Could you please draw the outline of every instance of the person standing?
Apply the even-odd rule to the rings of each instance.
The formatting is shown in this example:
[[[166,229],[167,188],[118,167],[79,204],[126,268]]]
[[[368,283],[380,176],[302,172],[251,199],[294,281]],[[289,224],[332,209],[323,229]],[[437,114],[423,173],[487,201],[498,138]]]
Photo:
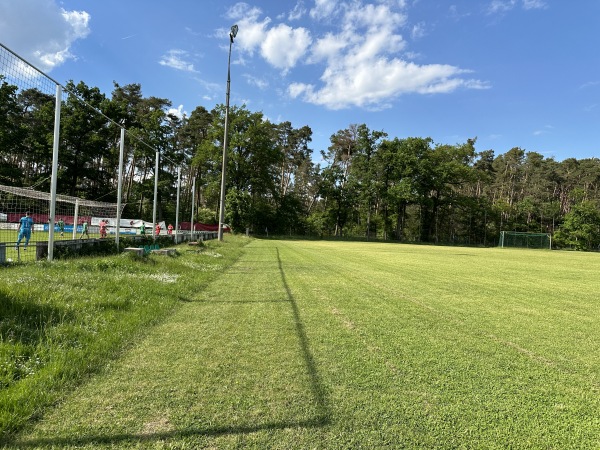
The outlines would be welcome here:
[[[64,234],[65,224],[63,219],[61,217],[58,221],[58,226],[61,238],[62,236],[63,238]]]
[[[173,231],[173,225],[171,224],[169,224],[167,228],[167,231],[168,235],[172,235]]]
[[[82,232],[80,238],[81,239],[83,239],[83,236],[86,235],[86,238],[89,238],[88,223],[87,221],[84,221],[82,225]]]
[[[19,246],[22,239],[25,238],[24,249],[26,251],[33,229],[33,219],[29,216],[29,212],[26,212],[24,216],[19,220],[19,225],[17,230],[18,234],[17,242],[15,248],[17,251]]]
[[[145,224],[142,220],[142,222],[140,226],[140,235],[145,235]]]
[[[156,232],[156,234],[154,235],[159,236],[160,234],[161,228],[160,224],[156,224],[155,230]]]
[[[100,238],[106,238],[107,236],[107,229],[108,221],[104,219],[101,221],[100,222]]]

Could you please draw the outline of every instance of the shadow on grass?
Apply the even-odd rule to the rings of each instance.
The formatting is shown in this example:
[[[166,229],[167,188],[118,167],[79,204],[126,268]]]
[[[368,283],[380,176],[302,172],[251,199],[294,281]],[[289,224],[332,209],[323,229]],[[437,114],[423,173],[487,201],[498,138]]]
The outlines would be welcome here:
[[[3,448],[13,448],[18,449],[47,447],[51,448],[90,445],[106,445],[131,444],[191,437],[217,437],[227,435],[246,434],[264,431],[272,431],[290,428],[317,428],[326,425],[328,421],[318,418],[301,421],[284,421],[253,425],[228,426],[209,428],[194,428],[147,434],[120,434],[108,436],[96,435],[73,437],[62,437],[44,439],[16,441]]]
[[[321,419],[323,425],[328,424],[330,415],[326,394],[310,348],[309,343],[296,301],[287,282],[281,259],[279,253],[279,249],[276,247],[277,255],[278,265],[282,281],[284,287],[293,312],[296,330],[302,354],[310,380],[311,390],[317,405],[317,417]]]
[[[0,437],[0,444],[10,444],[5,448],[17,448],[62,447],[88,445],[108,445],[131,444],[192,437],[216,437],[226,435],[246,434],[264,431],[284,430],[290,428],[320,428],[330,424],[330,410],[324,387],[310,348],[308,339],[296,301],[288,284],[278,248],[276,248],[279,273],[287,298],[275,302],[286,302],[290,304],[293,314],[295,327],[303,360],[309,377],[310,389],[316,405],[316,411],[314,417],[306,420],[292,420],[276,421],[253,425],[237,425],[208,428],[190,428],[165,432],[151,433],[103,435],[93,435],[74,437],[62,437],[28,440],[15,440],[4,443]],[[239,303],[244,303],[247,301],[235,301]]]
[[[26,345],[36,345],[43,339],[47,329],[62,322],[73,320],[72,314],[66,312],[62,309],[49,305],[45,305],[33,302],[27,299],[17,297],[3,290],[0,290],[0,340],[7,339],[11,341],[17,341]]]

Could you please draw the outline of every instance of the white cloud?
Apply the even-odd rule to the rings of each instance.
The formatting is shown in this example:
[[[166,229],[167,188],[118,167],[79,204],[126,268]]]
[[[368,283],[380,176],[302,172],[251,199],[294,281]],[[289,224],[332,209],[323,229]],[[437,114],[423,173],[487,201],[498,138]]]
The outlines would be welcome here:
[[[291,21],[298,20],[302,18],[306,13],[306,9],[304,5],[303,1],[299,1],[294,8],[289,14],[288,16],[288,20]]]
[[[286,71],[294,67],[299,59],[303,57],[312,41],[310,34],[305,28],[292,28],[285,24],[281,24],[268,31],[261,45],[261,54],[269,63],[275,67]]]
[[[399,31],[406,25],[407,17],[400,9],[391,7],[389,3],[369,4],[356,3],[344,3],[344,12],[340,20],[340,30],[338,34],[330,33],[318,39],[312,49],[310,62],[326,61],[326,65],[320,80],[322,84],[296,82],[289,85],[288,94],[294,98],[300,98],[307,102],[322,105],[332,109],[339,109],[355,106],[376,109],[388,107],[393,100],[403,94],[411,93],[430,94],[450,92],[459,88],[482,89],[489,87],[485,82],[463,78],[468,72],[457,67],[441,64],[419,65],[401,59],[397,54],[405,48],[406,43]]]
[[[488,14],[503,13],[513,9],[516,5],[517,1],[515,0],[493,0],[490,4],[488,8]]]
[[[523,0],[523,8],[527,10],[532,9],[543,9],[547,8],[547,4],[546,1],[542,0]]]
[[[246,78],[247,83],[260,89],[260,90],[264,90],[268,88],[269,84],[266,80],[247,74],[243,74],[244,78]]]
[[[449,15],[452,19],[456,20],[460,20],[471,15],[469,12],[463,12],[461,8],[460,12],[459,9],[456,5],[451,5],[449,8]]]
[[[267,28],[271,20],[268,16],[261,21],[258,20],[262,12],[259,8],[251,7],[245,3],[238,3],[228,11],[227,17],[237,22],[240,30],[235,42],[241,52],[246,52],[252,56],[257,48],[259,48],[263,41],[267,32]],[[224,36],[229,36],[229,29],[225,32],[223,32]]]
[[[543,129],[539,130],[535,130],[533,133],[534,136],[538,136],[550,133],[551,131],[554,127],[551,125],[545,125]]]
[[[187,111],[184,111],[183,106],[184,105],[179,105],[178,108],[170,108],[167,113],[173,115],[178,118],[181,119],[188,116],[188,115]]]
[[[0,0],[0,41],[44,71],[50,71],[54,68],[75,57],[71,50],[72,45],[79,39],[84,39],[90,32],[89,24],[91,17],[86,11],[67,11],[60,7],[55,0],[22,0],[16,1]],[[35,29],[35,33],[30,32]]]
[[[516,0],[493,0],[489,5],[487,9],[488,14],[492,14],[505,13],[517,7],[519,2]],[[548,7],[546,0],[522,0],[521,4],[522,8],[526,10],[539,9],[544,9]]]
[[[315,6],[310,11],[310,16],[314,19],[321,20],[319,19],[329,18],[334,15],[334,12],[338,4],[338,0],[315,0]]]
[[[416,40],[421,38],[425,36],[426,34],[425,25],[422,21],[421,23],[415,24],[412,29],[411,32],[411,36],[413,40]]]
[[[166,66],[178,70],[190,72],[196,72],[194,65],[186,60],[189,56],[188,52],[178,49],[172,49],[167,52],[167,54],[162,56],[159,62],[160,65]]]
[[[435,64],[421,65],[401,59],[400,54],[406,50],[407,43],[401,33],[407,30],[406,2],[396,0],[379,0],[369,3],[364,0],[315,0],[315,5],[309,14],[313,20],[326,22],[325,30],[321,36],[312,36],[306,27],[295,28],[283,23],[272,26],[270,18],[262,16],[262,12],[245,4],[238,4],[230,10],[230,17],[240,22],[240,53],[252,56],[258,52],[266,62],[289,76],[293,68],[300,64],[310,64],[322,72],[318,80],[292,80],[287,89],[287,94],[293,98],[335,109],[357,106],[372,109],[386,108],[398,96],[409,93],[431,94],[452,92],[457,89],[484,89],[490,87],[486,82],[468,78],[469,71],[448,64]],[[421,23],[411,30],[415,38],[423,35],[425,26]]]
[[[337,56],[349,43],[342,35],[335,35],[331,33],[327,33],[324,37],[318,39],[312,48],[310,57],[308,62],[315,63],[325,60],[331,59]]]
[[[240,30],[236,43],[239,47],[240,52],[247,53],[251,56],[258,50],[263,58],[271,65],[286,72],[293,68],[306,53],[312,41],[309,30],[301,27],[293,28],[285,24],[279,24],[269,28],[271,20],[268,16],[260,20],[261,10],[257,8],[252,8],[244,3],[238,3],[228,11],[228,17],[237,21]]]
[[[600,80],[596,80],[594,81],[586,82],[580,86],[580,89],[585,89],[593,87],[600,85]]]
[[[458,76],[467,72],[454,66],[435,64],[421,66],[398,59],[387,60],[380,59],[369,64],[354,68],[350,67],[341,67],[339,71],[327,71],[322,78],[325,84],[322,88],[318,89],[312,84],[294,83],[289,87],[289,93],[292,98],[301,97],[307,102],[322,105],[332,109],[342,109],[351,106],[356,106],[372,108],[384,108],[389,107],[392,100],[401,95],[409,93],[434,94],[451,92],[461,87],[482,89],[487,88],[485,83],[475,80],[464,80]]]

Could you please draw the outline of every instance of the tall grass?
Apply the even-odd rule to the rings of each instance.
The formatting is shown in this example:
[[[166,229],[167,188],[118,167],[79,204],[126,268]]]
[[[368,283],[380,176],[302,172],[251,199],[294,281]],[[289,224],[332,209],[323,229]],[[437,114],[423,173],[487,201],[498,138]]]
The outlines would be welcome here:
[[[66,391],[100,369],[106,361],[118,356],[123,349],[150,326],[163,320],[225,268],[238,258],[247,240],[230,238],[226,247],[213,240],[198,248],[180,245],[176,257],[154,255],[142,258],[135,257],[130,253],[100,258],[86,258],[68,261],[42,262],[28,265],[0,268],[0,438],[13,432],[41,413],[44,408],[61,398]]]

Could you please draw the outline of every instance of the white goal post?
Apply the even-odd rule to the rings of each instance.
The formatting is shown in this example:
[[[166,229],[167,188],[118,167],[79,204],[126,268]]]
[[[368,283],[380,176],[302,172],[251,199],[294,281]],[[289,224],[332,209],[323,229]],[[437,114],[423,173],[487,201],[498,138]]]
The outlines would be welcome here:
[[[552,249],[552,237],[550,233],[519,232],[513,231],[500,231],[499,247],[504,248],[512,247],[515,248]]]
[[[119,215],[117,204],[104,202],[93,201],[65,195],[56,195],[54,218],[50,216],[51,193],[24,188],[0,185],[0,244],[4,249],[4,253],[0,257],[0,262],[34,259],[34,252],[26,250],[25,240],[20,243],[17,241],[19,225],[22,218],[27,212],[33,223],[31,238],[32,243],[39,241],[49,244],[57,240],[63,240],[76,239],[83,234],[84,222],[87,227],[87,237],[100,235],[100,221],[115,222]]]

